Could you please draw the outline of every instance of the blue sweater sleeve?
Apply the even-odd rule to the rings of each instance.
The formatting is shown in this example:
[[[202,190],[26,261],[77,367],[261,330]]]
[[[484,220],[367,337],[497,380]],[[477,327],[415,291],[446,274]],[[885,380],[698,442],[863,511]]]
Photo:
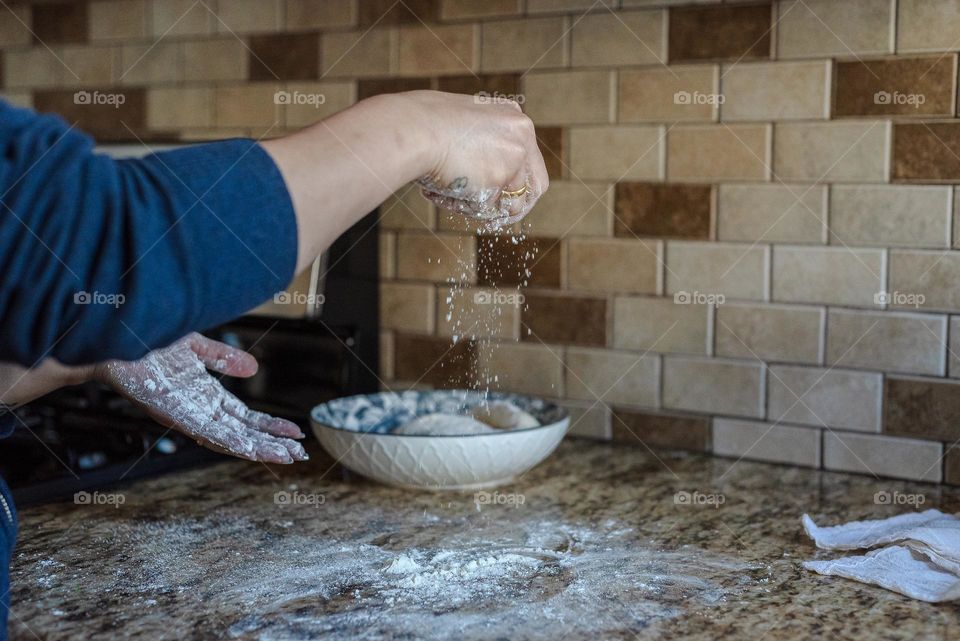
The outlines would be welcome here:
[[[48,355],[70,365],[115,358],[133,360],[192,331],[205,329],[243,314],[287,286],[294,273],[297,249],[297,232],[292,203],[280,172],[267,153],[252,140],[234,140],[188,147],[130,160],[116,160],[94,152],[92,140],[55,117],[13,107],[0,100],[0,359],[31,366]]]

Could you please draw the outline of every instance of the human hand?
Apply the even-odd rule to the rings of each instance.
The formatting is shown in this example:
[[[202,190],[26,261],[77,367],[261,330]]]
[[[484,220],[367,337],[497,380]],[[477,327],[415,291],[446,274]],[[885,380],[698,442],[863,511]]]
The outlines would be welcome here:
[[[138,361],[110,361],[94,367],[93,378],[106,384],[127,398],[161,424],[181,432],[207,448],[249,460],[277,463],[290,463],[308,458],[302,446],[293,439],[305,436],[294,423],[252,410],[224,388],[208,369],[228,376],[249,377],[255,374],[258,366],[254,356],[196,333],[192,333],[167,347],[153,351]]]

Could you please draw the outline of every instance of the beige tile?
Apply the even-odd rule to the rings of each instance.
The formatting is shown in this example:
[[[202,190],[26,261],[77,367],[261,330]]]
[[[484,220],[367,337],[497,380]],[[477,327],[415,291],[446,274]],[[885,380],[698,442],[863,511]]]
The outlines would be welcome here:
[[[772,421],[869,432],[879,432],[883,391],[882,374],[847,370],[774,365],[768,369],[768,419]]]
[[[782,0],[778,5],[777,46],[778,58],[798,58],[820,56],[849,57],[893,52],[894,31],[893,0],[846,0],[839,2],[832,0]]]
[[[768,287],[767,276],[769,261],[769,248],[762,245],[672,241],[666,244],[666,293],[672,296],[678,295],[677,300],[693,300],[703,296],[714,297],[721,295],[727,299],[766,300]]]
[[[659,180],[663,178],[663,167],[664,129],[658,126],[639,125],[635,126],[574,127],[569,130],[570,152],[570,170],[573,175],[582,180]]]
[[[68,86],[94,86],[101,87],[110,86],[118,73],[115,68],[118,62],[118,51],[115,47],[103,46],[65,46],[56,50],[57,55],[70,67],[63,76],[63,85]]]
[[[432,203],[421,195],[419,187],[414,184],[408,184],[386,199],[380,208],[380,226],[385,229],[404,229],[419,230],[436,229],[437,223],[437,209]]]
[[[821,363],[822,340],[825,323],[825,311],[815,307],[772,305],[756,305],[728,303],[717,306],[715,331],[716,341],[716,355],[723,357],[758,359],[769,362]]]
[[[653,64],[664,64],[666,60],[666,44],[665,23],[667,14],[665,10],[614,12],[604,11],[578,18],[572,28],[572,47],[571,62],[573,66],[619,66]]]
[[[32,14],[30,5],[14,5],[4,10],[6,14],[0,24],[0,47],[7,48],[30,44],[33,40],[30,28],[32,21]]]
[[[557,180],[551,182],[549,187],[522,223],[524,231],[530,235],[542,237],[594,236],[611,236],[614,189],[612,185],[604,183],[584,183],[574,180]]]
[[[184,68],[184,78],[189,81],[219,81],[230,80],[243,81],[247,80],[250,53],[241,41],[233,37],[196,41],[188,41],[183,44]]]
[[[656,241],[575,238],[570,240],[568,247],[568,282],[571,289],[595,292],[657,293],[662,242]],[[630,270],[623,269],[623,265],[630,265]]]
[[[14,92],[8,91],[4,91],[0,96],[9,103],[15,106],[31,109],[33,108],[33,96],[31,92],[27,91],[20,91]]]
[[[941,482],[941,469],[942,443],[884,436],[825,432],[823,443],[823,462],[825,469],[931,482]]]
[[[709,307],[705,305],[678,304],[671,298],[633,297],[617,296],[614,303],[613,346],[621,349],[644,350],[661,353],[681,353],[699,355],[707,355]]]
[[[147,90],[147,128],[158,130],[176,130],[184,128],[205,128],[212,127],[214,122],[214,90],[210,88],[193,87],[189,88],[152,88]]]
[[[831,366],[862,368],[890,372],[937,375],[942,377],[946,372],[946,316],[913,313],[856,311],[831,308],[828,312],[826,365]]]
[[[107,40],[144,38],[147,34],[147,12],[145,0],[110,0],[108,1],[98,1],[90,3],[88,12],[90,39],[94,41]],[[0,41],[4,41],[1,33]]]
[[[858,249],[842,247],[776,246],[773,252],[773,267],[772,300],[780,302],[802,302],[873,307],[878,306],[877,294],[883,291],[885,264],[884,251],[877,249]]]
[[[479,350],[477,354],[477,363],[478,377],[482,386],[488,385],[492,388],[511,391],[519,393],[555,397],[563,396],[563,353],[561,348],[539,344],[519,343],[494,343]],[[537,376],[531,376],[531,372],[537,372]]]
[[[279,85],[258,83],[258,84],[227,86],[217,87],[215,91],[215,121],[218,127],[270,127],[281,123],[280,107],[277,103],[276,94],[280,89]]]
[[[291,318],[302,318],[306,314],[308,301],[312,291],[310,286],[312,269],[306,269],[299,273],[285,290],[286,297],[282,298],[280,294],[276,295],[252,311],[252,315]]]
[[[493,21],[482,24],[481,68],[485,71],[520,71],[525,72],[530,69],[565,67],[567,63],[567,43],[569,36],[565,18],[528,18],[520,20]]]
[[[323,33],[321,40],[321,59],[323,75],[331,77],[363,77],[388,75],[396,71],[399,48],[399,32],[394,29],[373,29],[368,31],[337,33]]]
[[[123,46],[121,50],[121,64],[118,79],[121,84],[132,85],[148,85],[178,82],[184,79],[184,71],[183,52],[180,44],[170,41],[165,41],[154,45],[135,45]]]
[[[475,238],[453,234],[435,234],[426,232],[399,234],[397,241],[397,273],[399,278],[445,282],[449,280],[476,282]]]
[[[284,90],[287,94],[281,94],[285,100],[289,96],[289,101],[282,108],[285,115],[285,122],[288,127],[300,127],[307,126],[349,107],[356,101],[356,86],[353,82],[340,81],[314,83],[288,83]]]
[[[713,120],[717,118],[720,98],[718,92],[718,67],[714,65],[701,65],[683,66],[674,65],[668,67],[653,67],[641,69],[621,69],[619,75],[619,99],[618,118],[620,122],[635,122],[658,121],[671,122],[697,120]]]
[[[696,180],[767,180],[769,176],[769,164],[770,128],[766,125],[706,125],[702,126],[680,126],[672,128],[667,136],[667,179],[673,181]]]
[[[524,297],[515,288],[440,288],[436,303],[437,333],[444,336],[455,336],[459,339],[475,339],[496,338],[518,340],[520,336],[520,315]]]
[[[663,407],[668,408],[724,415],[762,418],[764,410],[764,370],[762,364],[712,359],[665,356],[663,363]]]
[[[617,8],[618,4],[618,0],[527,0],[527,9],[530,14],[538,13],[565,12],[578,11],[578,15],[584,11],[590,10],[601,11]]]
[[[951,251],[893,250],[890,254],[889,302],[892,307],[920,309],[924,311],[953,311],[960,310],[960,289],[958,285],[960,277],[960,251]]]
[[[716,418],[713,422],[713,451],[715,455],[729,457],[819,468],[820,462],[820,430],[779,424],[775,425],[767,423]]]
[[[394,379],[394,362],[395,344],[393,332],[381,331],[379,335],[379,377],[386,381]]]
[[[829,101],[830,61],[806,62],[744,63],[724,66],[721,71],[721,83],[724,99],[720,109],[721,121],[738,121],[814,119],[829,118]]]
[[[641,354],[608,350],[576,348],[571,347],[567,349],[566,393],[568,398],[647,407],[657,407],[659,395],[659,357],[654,354]]]
[[[440,7],[440,15],[442,20],[461,20],[493,17],[498,16],[517,16],[522,12],[522,0],[442,0]]]
[[[831,189],[830,202],[830,244],[919,247],[950,247],[951,189],[947,187],[927,186],[856,186],[836,185]]]
[[[752,241],[806,243],[822,244],[826,237],[827,188],[823,186],[795,184],[791,185],[771,184],[725,184],[718,187],[717,235],[719,240],[732,241]]]
[[[401,75],[454,74],[472,73],[477,70],[476,45],[479,35],[479,26],[465,24],[464,25],[428,26],[419,25],[402,27],[400,31],[399,50],[399,71]]]
[[[579,403],[567,401],[560,401],[561,405],[569,410],[570,416],[570,427],[568,432],[570,436],[606,441],[611,440],[611,414],[609,409],[601,404],[585,403]]]
[[[960,32],[960,0],[898,0],[897,37],[896,49],[898,53],[905,52],[944,51],[956,48],[957,33]]]
[[[388,232],[382,231],[379,234],[379,276],[382,278],[396,278],[396,234]]]
[[[435,288],[431,285],[414,284],[393,282],[382,282],[380,286],[380,295],[379,308],[381,328],[428,334],[433,333],[435,316],[434,312],[436,295]]]
[[[776,124],[774,132],[774,172],[781,180],[847,182],[885,182],[889,174],[888,150],[890,125],[882,121],[868,122],[800,123]]]
[[[614,76],[610,71],[574,71],[538,72],[527,74],[524,80],[525,111],[538,125],[607,123],[613,120],[613,111]]]
[[[282,0],[230,0],[226,2],[221,2],[217,4],[216,32],[225,33],[274,32],[281,30]]]
[[[321,2],[314,0],[286,0],[286,26],[287,30],[309,29],[350,26],[356,24],[357,20],[356,0],[325,0]]]
[[[8,51],[4,52],[2,59],[4,69],[3,80],[6,88],[47,88],[57,86],[65,82],[68,72],[62,61],[51,51],[44,48],[37,47],[31,49]]]
[[[214,31],[215,18],[208,6],[195,0],[150,0],[151,23],[151,34],[156,37],[167,36],[208,34]]]

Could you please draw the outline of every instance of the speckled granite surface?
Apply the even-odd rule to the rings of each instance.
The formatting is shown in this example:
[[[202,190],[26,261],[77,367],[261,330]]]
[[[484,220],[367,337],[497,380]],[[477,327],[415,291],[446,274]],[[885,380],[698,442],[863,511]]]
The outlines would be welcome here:
[[[22,511],[21,539],[13,565],[13,637],[49,639],[308,639],[312,638],[391,639],[435,638],[596,639],[952,639],[960,635],[960,606],[921,604],[880,589],[809,574],[798,567],[801,560],[819,555],[802,533],[798,517],[807,510],[821,523],[891,515],[907,508],[876,504],[876,491],[923,493],[926,507],[960,511],[958,490],[695,456],[654,455],[637,448],[569,440],[550,459],[496,496],[420,493],[382,487],[345,474],[314,447],[311,463],[282,468],[233,461],[121,488],[123,505],[51,505]],[[676,492],[700,493],[678,504]]]

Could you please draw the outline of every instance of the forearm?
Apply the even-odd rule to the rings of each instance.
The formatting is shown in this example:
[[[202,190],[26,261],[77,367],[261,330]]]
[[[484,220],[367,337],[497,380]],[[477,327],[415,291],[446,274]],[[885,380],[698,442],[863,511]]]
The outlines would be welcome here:
[[[15,363],[5,362],[0,363],[0,404],[16,407],[41,397],[61,387],[83,383],[92,377],[93,368],[88,366],[76,367],[68,367],[52,359],[47,359],[36,367],[29,369]]]

